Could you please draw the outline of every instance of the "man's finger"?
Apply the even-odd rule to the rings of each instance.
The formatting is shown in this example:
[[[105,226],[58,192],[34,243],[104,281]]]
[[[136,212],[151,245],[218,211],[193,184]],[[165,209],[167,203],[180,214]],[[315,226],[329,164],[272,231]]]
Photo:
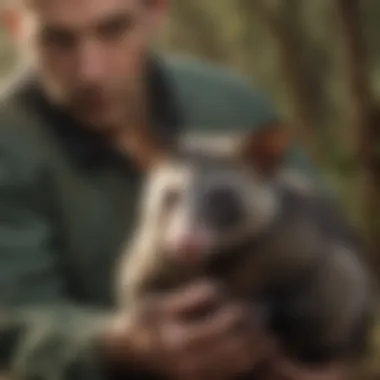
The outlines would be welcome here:
[[[233,306],[225,307],[221,309],[197,323],[189,324],[186,330],[186,336],[184,339],[189,350],[193,349],[197,350],[200,347],[204,347],[224,339],[228,336],[233,336],[238,333],[244,321],[244,311],[240,306]]]
[[[174,316],[183,316],[199,308],[199,309],[208,305],[216,304],[222,297],[221,290],[217,284],[209,281],[204,280],[180,289],[169,295],[163,300],[161,306],[163,311]]]
[[[203,371],[209,374],[210,378],[225,379],[234,378],[239,375],[250,372],[260,360],[260,358],[255,357],[254,353],[250,351],[250,346],[247,340],[241,337],[235,337],[225,337],[219,341],[215,341],[207,347],[205,347],[198,353],[199,357],[198,361],[202,364],[198,365],[205,370]]]
[[[303,366],[301,363],[297,363],[285,358],[283,358],[276,361],[275,366],[275,372],[279,375],[286,379],[307,380],[344,380],[348,378],[349,368],[342,363],[334,363],[330,365],[322,366],[322,368],[310,367]]]

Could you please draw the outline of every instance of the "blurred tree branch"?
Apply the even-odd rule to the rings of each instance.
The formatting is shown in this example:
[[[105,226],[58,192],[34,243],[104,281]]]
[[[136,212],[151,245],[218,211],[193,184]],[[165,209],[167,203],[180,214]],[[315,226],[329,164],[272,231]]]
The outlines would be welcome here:
[[[350,114],[353,134],[354,154],[357,164],[357,176],[356,181],[359,188],[358,196],[362,205],[361,209],[368,229],[368,239],[371,244],[371,248],[376,256],[380,251],[380,231],[379,227],[380,205],[380,182],[379,155],[376,151],[376,140],[379,136],[379,123],[380,109],[376,108],[370,85],[367,56],[361,23],[361,11],[358,0],[336,0],[336,6],[341,28],[341,36],[343,44],[344,63],[350,102]]]
[[[279,0],[250,0],[251,10],[257,13],[264,22],[271,33],[278,49],[278,56],[280,61],[283,77],[287,82],[287,88],[292,97],[292,102],[293,112],[297,135],[306,145],[308,150],[313,158],[317,161],[321,162],[321,150],[319,149],[317,128],[314,122],[313,113],[313,104],[310,89],[308,86],[308,78],[307,69],[303,64],[300,52],[301,47],[298,45],[294,29],[288,28],[281,15],[282,7],[288,5]]]

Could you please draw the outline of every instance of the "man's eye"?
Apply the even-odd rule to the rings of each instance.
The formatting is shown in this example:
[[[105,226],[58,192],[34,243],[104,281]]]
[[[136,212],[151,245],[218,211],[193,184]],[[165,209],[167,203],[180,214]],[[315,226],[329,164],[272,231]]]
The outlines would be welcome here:
[[[113,20],[100,27],[99,30],[100,35],[108,39],[120,38],[121,37],[130,30],[133,26],[133,19],[130,17],[126,17],[124,16]]]
[[[58,31],[48,31],[41,33],[40,39],[42,43],[44,46],[48,46],[64,48],[70,48],[74,46],[76,42],[75,36],[69,33]]]

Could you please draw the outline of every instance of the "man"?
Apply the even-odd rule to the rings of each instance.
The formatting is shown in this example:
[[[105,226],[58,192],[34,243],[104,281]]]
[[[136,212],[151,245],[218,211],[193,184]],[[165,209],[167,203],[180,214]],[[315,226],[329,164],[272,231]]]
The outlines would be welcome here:
[[[276,120],[275,114],[264,99],[232,74],[194,62],[159,58],[149,52],[149,46],[164,16],[167,6],[164,0],[13,0],[5,18],[9,30],[22,51],[27,53],[31,69],[16,78],[2,95],[0,117],[0,300],[2,305],[0,347],[2,365],[18,379],[83,379],[107,379],[118,373],[129,374],[149,370],[174,379],[231,379],[267,360],[273,360],[272,369],[288,373],[289,378],[314,378],[276,353],[276,344],[255,321],[255,316],[247,312],[247,305],[238,305],[226,300],[218,287],[206,282],[198,283],[161,299],[153,300],[139,310],[119,315],[113,311],[112,288],[113,267],[120,245],[133,228],[136,202],[142,177],[127,153],[131,128],[147,127],[167,144],[182,130],[196,126],[208,131],[240,127],[264,126]],[[182,318],[185,312],[206,303],[219,304],[218,311],[206,321],[190,324]],[[308,168],[306,160],[296,148],[288,158],[295,166]],[[319,369],[321,378],[338,378],[340,365]]]

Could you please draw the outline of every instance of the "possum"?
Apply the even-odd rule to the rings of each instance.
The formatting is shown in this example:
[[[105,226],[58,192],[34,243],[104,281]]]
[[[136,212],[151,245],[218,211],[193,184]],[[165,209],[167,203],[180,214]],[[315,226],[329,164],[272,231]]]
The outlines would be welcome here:
[[[286,165],[284,160],[289,143],[281,129],[274,128],[267,131],[250,133],[245,136],[187,136],[169,152],[157,157],[147,173],[138,223],[133,239],[125,246],[118,264],[117,289],[117,302],[122,307],[128,307],[149,294],[173,289],[199,277],[210,276],[221,282],[234,297],[240,297],[264,308],[268,327],[275,333],[287,355],[305,363],[316,363],[344,357],[357,358],[365,352],[372,319],[373,302],[371,277],[361,258],[364,250],[354,231],[331,198],[309,179]]]

